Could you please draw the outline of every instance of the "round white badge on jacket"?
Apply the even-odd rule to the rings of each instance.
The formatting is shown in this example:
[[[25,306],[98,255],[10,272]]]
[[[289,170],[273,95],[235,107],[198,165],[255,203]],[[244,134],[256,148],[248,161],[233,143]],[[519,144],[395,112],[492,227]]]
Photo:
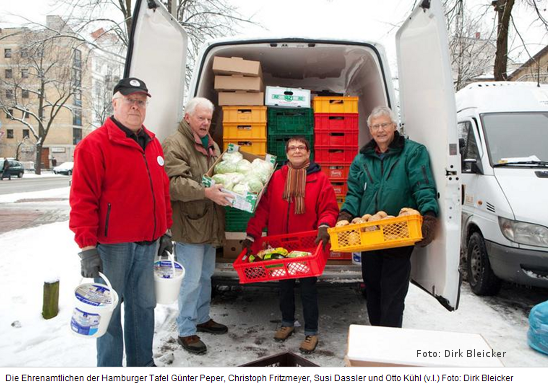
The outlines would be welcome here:
[[[160,166],[164,166],[164,160],[162,156],[158,156],[157,159],[157,161]]]

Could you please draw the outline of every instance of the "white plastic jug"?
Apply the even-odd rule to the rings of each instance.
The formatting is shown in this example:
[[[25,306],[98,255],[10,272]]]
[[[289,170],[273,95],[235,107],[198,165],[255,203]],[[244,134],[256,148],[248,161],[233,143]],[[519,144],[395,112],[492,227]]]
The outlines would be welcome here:
[[[175,262],[172,254],[169,255],[170,260],[159,260],[155,262],[154,267],[155,292],[156,296],[156,302],[160,304],[172,304],[177,300],[184,275],[184,269],[181,264]]]
[[[116,292],[112,287],[107,277],[103,274],[99,273],[100,277],[104,280],[106,284],[96,283],[81,283],[75,290],[75,306],[70,323],[71,331],[75,334],[88,338],[96,338],[104,335],[108,327],[112,314],[118,303],[118,296]]]

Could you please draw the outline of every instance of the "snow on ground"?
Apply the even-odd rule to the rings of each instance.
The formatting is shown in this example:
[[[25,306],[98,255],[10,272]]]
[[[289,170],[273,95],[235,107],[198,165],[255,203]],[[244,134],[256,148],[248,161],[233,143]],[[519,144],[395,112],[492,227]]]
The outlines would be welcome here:
[[[73,335],[68,328],[73,306],[73,290],[81,282],[78,250],[67,222],[59,222],[0,234],[0,292],[4,305],[0,319],[0,367],[95,367],[95,341]],[[302,330],[281,345],[272,341],[272,336],[280,321],[275,288],[233,288],[217,294],[212,300],[212,318],[229,325],[229,334],[224,336],[201,335],[210,349],[205,356],[188,355],[176,342],[175,319],[178,305],[158,305],[156,312],[156,330],[154,352],[157,365],[165,367],[232,367],[254,361],[259,358],[287,351],[298,353],[298,345],[303,338]],[[548,357],[529,348],[526,341],[528,325],[527,316],[522,309],[502,308],[472,294],[463,283],[459,310],[449,313],[437,301],[415,286],[411,286],[406,302],[404,327],[408,328],[481,334],[495,351],[507,352],[501,360],[506,367],[548,367]],[[320,345],[315,353],[305,357],[310,361],[324,367],[342,367],[349,324],[367,324],[364,299],[355,289],[321,287],[320,292]],[[60,280],[59,316],[45,321],[41,315],[44,281]],[[68,194],[68,188],[27,194],[23,196],[35,195],[38,199]],[[0,196],[0,203],[11,202],[19,199],[14,195]],[[296,308],[300,314],[300,303]]]

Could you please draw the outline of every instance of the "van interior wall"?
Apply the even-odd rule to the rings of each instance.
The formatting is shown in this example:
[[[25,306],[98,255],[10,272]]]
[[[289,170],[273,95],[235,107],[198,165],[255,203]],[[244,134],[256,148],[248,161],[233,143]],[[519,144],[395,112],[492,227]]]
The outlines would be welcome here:
[[[359,143],[361,147],[371,139],[366,121],[368,115],[375,106],[388,104],[388,97],[386,93],[386,82],[376,52],[366,45],[362,46],[339,44],[317,44],[312,47],[301,44],[292,43],[287,45],[281,44],[273,47],[269,44],[258,44],[219,46],[211,50],[203,65],[200,80],[197,84],[195,95],[205,97],[211,100],[217,108],[213,120],[211,131],[212,137],[222,148],[222,109],[218,105],[217,92],[213,89],[214,77],[212,66],[214,56],[237,57],[261,62],[264,85],[309,89],[313,96],[319,94],[329,94],[359,97]]]

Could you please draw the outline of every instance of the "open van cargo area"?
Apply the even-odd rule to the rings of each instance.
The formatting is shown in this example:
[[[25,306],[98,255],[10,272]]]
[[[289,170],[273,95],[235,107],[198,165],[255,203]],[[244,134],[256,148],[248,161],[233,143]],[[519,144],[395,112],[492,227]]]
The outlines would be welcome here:
[[[213,65],[214,57],[237,58],[260,62],[262,71],[262,80],[265,86],[275,86],[311,90],[311,97],[332,95],[358,97],[359,147],[367,143],[370,139],[366,121],[367,116],[374,107],[380,105],[391,105],[394,98],[388,94],[390,78],[389,70],[382,67],[382,52],[372,44],[366,43],[359,44],[346,42],[334,43],[291,38],[293,39],[277,39],[245,41],[228,41],[209,46],[202,56],[203,60],[195,74],[193,94],[208,98],[218,107],[218,93],[214,88],[214,78]],[[344,280],[349,281],[361,282],[361,267],[352,264],[351,260],[329,260],[321,280],[344,285]],[[224,283],[235,277],[232,265],[233,258],[224,257],[219,249],[215,275],[215,279]],[[216,110],[211,130],[214,139],[218,144],[223,145],[223,126],[222,110],[219,106]]]
[[[203,61],[195,73],[195,78],[200,81],[193,83],[195,90],[191,92],[195,95],[206,97],[217,105],[218,101],[217,91],[214,90],[213,58],[217,56],[224,57],[236,57],[261,62],[263,82],[267,86],[278,86],[292,88],[299,88],[311,90],[312,96],[324,95],[359,96],[358,106],[360,121],[359,142],[360,148],[371,139],[365,121],[370,111],[377,105],[393,105],[394,97],[388,95],[386,82],[390,82],[389,70],[382,67],[379,48],[371,44],[341,41],[339,45],[333,42],[323,43],[317,40],[277,39],[270,39],[240,42],[225,41],[208,47],[208,51],[202,55]],[[222,144],[222,109],[217,109],[214,121],[214,126],[211,130],[212,136]]]

